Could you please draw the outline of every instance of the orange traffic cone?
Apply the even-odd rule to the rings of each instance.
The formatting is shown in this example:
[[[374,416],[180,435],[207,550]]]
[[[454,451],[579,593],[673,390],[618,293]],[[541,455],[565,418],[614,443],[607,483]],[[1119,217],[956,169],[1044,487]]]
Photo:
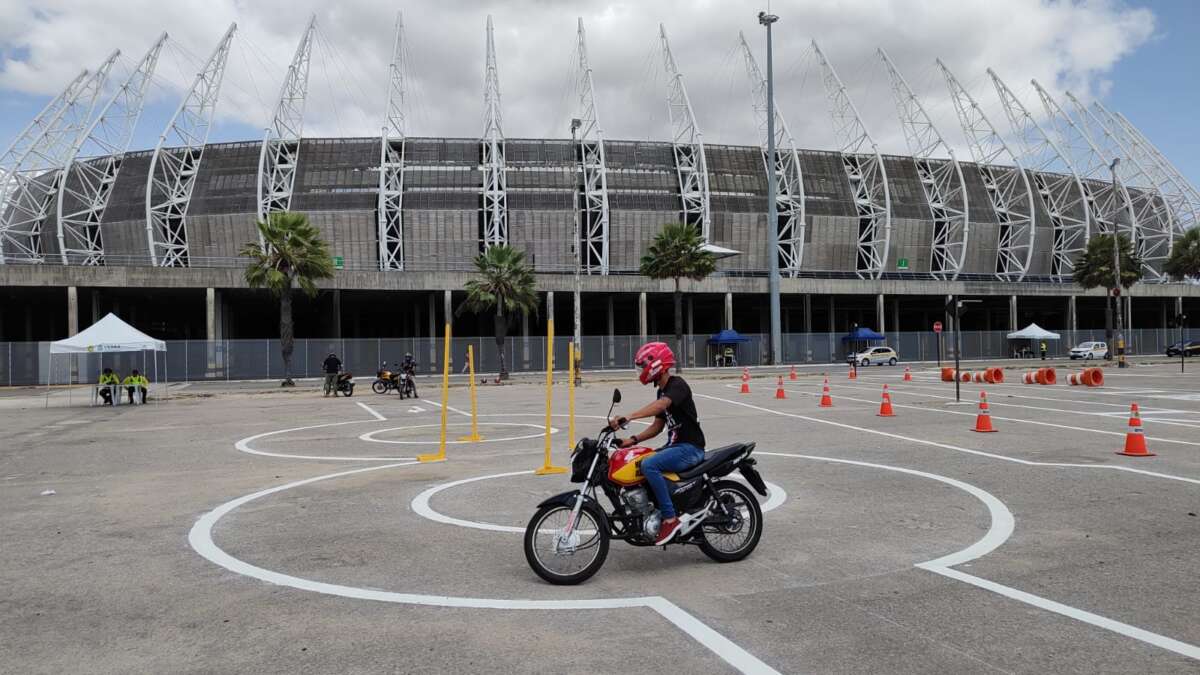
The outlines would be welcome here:
[[[848,379],[853,380],[857,380],[856,369],[853,365],[851,365],[848,374]]]
[[[907,365],[904,372],[903,381],[907,382],[911,382],[912,378],[910,369]]]
[[[1148,457],[1155,456],[1155,453],[1150,453],[1147,448],[1142,426],[1131,427],[1127,434],[1124,449],[1123,451],[1119,451],[1115,454],[1137,457]]]
[[[1130,418],[1128,424],[1129,427],[1142,427],[1142,422],[1140,416],[1140,411],[1137,403],[1131,403]]]
[[[985,391],[980,391],[980,401],[976,424],[973,431],[980,432],[996,432],[997,430],[992,425]]]
[[[884,384],[883,389],[880,410],[877,416],[884,417],[891,417],[895,416],[892,406],[890,395],[886,384]]]
[[[798,379],[795,365],[792,365],[790,370],[789,379],[794,381]]]
[[[787,399],[785,391],[783,387],[783,378],[781,375],[778,379],[777,388],[775,395],[775,399]]]
[[[819,407],[825,407],[823,408],[833,407],[828,380],[827,376],[824,381],[822,395],[820,400]]]

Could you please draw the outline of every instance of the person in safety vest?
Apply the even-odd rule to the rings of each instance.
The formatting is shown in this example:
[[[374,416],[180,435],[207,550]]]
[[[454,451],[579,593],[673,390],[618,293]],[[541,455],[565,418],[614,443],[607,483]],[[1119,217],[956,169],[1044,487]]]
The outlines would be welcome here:
[[[103,399],[104,405],[113,405],[113,390],[112,385],[120,385],[121,381],[118,375],[110,368],[105,367],[98,379],[98,394]]]
[[[126,388],[130,404],[134,403],[135,389],[140,393],[140,401],[144,404],[147,396],[149,383],[147,379],[140,374],[138,370],[134,369],[129,376],[125,377],[122,383]]]

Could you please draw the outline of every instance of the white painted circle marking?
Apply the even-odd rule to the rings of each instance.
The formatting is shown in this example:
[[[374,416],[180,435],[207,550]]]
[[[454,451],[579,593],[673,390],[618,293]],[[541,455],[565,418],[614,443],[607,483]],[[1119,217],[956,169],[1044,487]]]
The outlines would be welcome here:
[[[493,422],[487,421],[482,424],[492,426],[525,427],[539,429],[538,433],[516,436],[496,438],[484,438],[479,441],[446,440],[447,445],[465,444],[525,440],[535,438],[545,438],[545,426],[529,423]],[[403,440],[391,440],[375,438],[375,435],[391,431],[430,428],[440,428],[441,424],[422,424],[424,425],[401,426],[375,430],[358,435],[359,440],[377,443],[382,443],[408,445],[436,445],[438,440],[423,440],[419,441]],[[470,423],[448,423],[446,427],[470,427]],[[558,428],[550,426],[550,434],[560,433]]]

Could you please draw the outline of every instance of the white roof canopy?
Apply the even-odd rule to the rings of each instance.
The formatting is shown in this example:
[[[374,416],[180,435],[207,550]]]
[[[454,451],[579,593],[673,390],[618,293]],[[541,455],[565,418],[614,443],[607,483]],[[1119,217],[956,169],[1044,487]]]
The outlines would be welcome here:
[[[1042,328],[1035,323],[1031,323],[1030,325],[1018,331],[1007,333],[1008,339],[1044,339],[1055,340],[1060,339],[1060,335]]]
[[[166,351],[165,342],[148,336],[129,325],[114,314],[110,313],[85,330],[71,337],[51,343],[49,353],[93,353],[143,351],[147,350]]]

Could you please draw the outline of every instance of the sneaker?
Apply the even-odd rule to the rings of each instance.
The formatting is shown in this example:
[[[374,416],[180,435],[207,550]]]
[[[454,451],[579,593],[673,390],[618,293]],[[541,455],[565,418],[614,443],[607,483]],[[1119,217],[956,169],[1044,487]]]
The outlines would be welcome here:
[[[654,545],[664,545],[672,539],[681,527],[683,525],[678,518],[673,517],[668,519],[663,520],[660,526],[658,536]]]

